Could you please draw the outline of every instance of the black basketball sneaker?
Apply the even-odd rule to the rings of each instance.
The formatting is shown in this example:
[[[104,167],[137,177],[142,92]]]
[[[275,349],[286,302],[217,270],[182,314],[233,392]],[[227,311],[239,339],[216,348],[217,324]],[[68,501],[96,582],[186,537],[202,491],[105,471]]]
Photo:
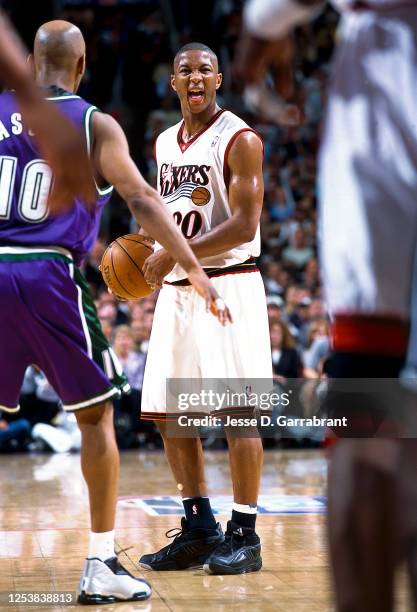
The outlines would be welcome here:
[[[204,569],[207,573],[227,575],[248,573],[260,570],[262,566],[261,549],[260,539],[253,529],[242,527],[229,521],[227,525],[224,541],[217,546],[204,565]]]
[[[171,543],[155,553],[143,555],[139,560],[139,566],[157,571],[181,570],[202,567],[215,548],[223,541],[224,536],[219,522],[214,529],[196,528],[190,528],[186,519],[182,516],[181,523],[181,528],[175,528],[166,532],[166,536],[174,539]]]

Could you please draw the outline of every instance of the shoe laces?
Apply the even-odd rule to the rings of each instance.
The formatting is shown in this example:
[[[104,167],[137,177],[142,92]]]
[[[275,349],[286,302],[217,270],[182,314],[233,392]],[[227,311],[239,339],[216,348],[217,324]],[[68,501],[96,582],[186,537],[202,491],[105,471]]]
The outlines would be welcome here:
[[[172,539],[172,541],[169,545],[168,547],[168,551],[170,551],[173,546],[179,537],[180,537],[185,533],[186,529],[186,523],[184,519],[181,522],[181,527],[176,527],[166,531],[165,535],[168,539]]]
[[[227,552],[231,549],[233,552],[236,544],[236,548],[238,548],[243,536],[233,533],[235,532],[230,532],[226,531],[224,540],[216,549],[216,553],[218,552],[220,553]]]

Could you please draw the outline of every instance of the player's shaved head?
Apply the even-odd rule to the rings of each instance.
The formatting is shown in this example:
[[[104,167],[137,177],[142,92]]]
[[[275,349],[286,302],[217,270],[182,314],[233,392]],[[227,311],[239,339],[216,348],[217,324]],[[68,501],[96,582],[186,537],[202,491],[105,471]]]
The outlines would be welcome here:
[[[181,47],[174,57],[174,63],[173,61],[174,72],[178,66],[180,60],[182,55],[188,51],[203,51],[207,53],[212,57],[215,69],[218,71],[218,59],[216,54],[211,48],[206,45],[202,43],[196,42],[191,42]]]
[[[77,63],[85,54],[85,42],[82,34],[78,27],[69,22],[61,20],[55,20],[43,24],[37,31],[34,44],[34,58],[36,67],[41,65],[50,70],[57,71],[72,70]]]

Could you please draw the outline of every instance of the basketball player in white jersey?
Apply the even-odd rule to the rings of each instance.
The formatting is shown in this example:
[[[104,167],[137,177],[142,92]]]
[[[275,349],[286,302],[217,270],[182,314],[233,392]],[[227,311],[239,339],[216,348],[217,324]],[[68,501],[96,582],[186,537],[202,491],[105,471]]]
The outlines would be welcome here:
[[[321,243],[321,261],[328,306],[333,319],[333,357],[329,365],[330,376],[343,378],[398,378],[405,364],[416,370],[416,344],[408,331],[415,326],[417,219],[416,195],[417,191],[417,4],[412,0],[363,0],[338,3],[341,13],[339,44],[335,55],[319,163]],[[338,440],[332,449],[329,477],[329,533],[338,609],[344,612],[392,611],[394,572],[399,559],[407,559],[415,603],[417,599],[416,504],[417,447],[415,440],[352,440]],[[281,38],[316,13],[318,4],[299,0],[252,0],[247,3],[245,15],[246,33],[236,68],[245,83],[262,81],[262,63],[268,51],[268,41]]]
[[[224,538],[220,525],[216,524],[207,495],[202,446],[199,438],[172,438],[167,433],[167,419],[178,419],[178,410],[172,413],[167,406],[166,379],[271,379],[272,370],[266,302],[262,279],[254,260],[260,253],[259,220],[263,202],[262,143],[258,135],[236,115],[219,107],[215,96],[222,80],[215,52],[200,43],[190,43],[180,49],[175,58],[172,85],[180,99],[183,121],[162,133],[156,141],[159,192],[197,257],[228,304],[233,315],[233,324],[226,327],[216,326],[202,318],[203,312],[182,268],[178,266],[164,249],[160,248],[145,261],[144,271],[159,285],[165,279],[157,304],[148,354],[142,396],[142,418],[157,420],[163,438],[167,457],[183,499],[185,516],[182,520],[180,533],[171,544],[158,552],[142,556],[139,564],[157,570],[172,570],[204,565],[207,572],[222,574],[236,574],[256,571],[261,568],[260,541],[255,531],[256,510],[263,456],[262,444],[255,427],[252,438],[227,435],[234,497],[233,512]]]

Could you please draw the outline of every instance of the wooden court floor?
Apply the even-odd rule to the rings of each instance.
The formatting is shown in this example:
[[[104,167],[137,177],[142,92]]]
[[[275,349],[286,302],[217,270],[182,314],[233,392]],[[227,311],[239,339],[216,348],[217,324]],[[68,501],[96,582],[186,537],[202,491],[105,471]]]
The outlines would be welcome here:
[[[325,519],[323,513],[314,511],[306,514],[296,503],[292,514],[261,514],[258,519],[258,530],[263,542],[263,570],[256,574],[228,577],[205,575],[201,569],[184,572],[151,572],[137,569],[136,561],[143,552],[151,552],[166,544],[165,531],[179,524],[179,516],[161,515],[151,507],[147,513],[137,503],[137,497],[176,496],[176,491],[162,452],[131,451],[122,454],[116,539],[119,549],[129,548],[120,555],[120,560],[133,574],[144,576],[153,585],[153,596],[148,602],[89,607],[90,610],[117,611],[227,612],[234,610],[253,612],[333,612],[331,580],[329,576],[325,537]],[[1,480],[0,537],[0,591],[75,591],[88,545],[87,492],[82,480],[78,455],[2,455],[0,459]],[[326,461],[321,451],[275,451],[266,453],[262,489],[263,494],[270,496],[287,496],[290,503],[299,496],[318,499],[325,494]],[[231,493],[227,455],[223,452],[206,453],[208,479],[211,493],[215,499]],[[73,610],[72,606],[11,607],[3,604],[0,610]],[[411,609],[401,596],[397,611],[406,612]],[[224,527],[228,517],[224,515],[219,517]]]

